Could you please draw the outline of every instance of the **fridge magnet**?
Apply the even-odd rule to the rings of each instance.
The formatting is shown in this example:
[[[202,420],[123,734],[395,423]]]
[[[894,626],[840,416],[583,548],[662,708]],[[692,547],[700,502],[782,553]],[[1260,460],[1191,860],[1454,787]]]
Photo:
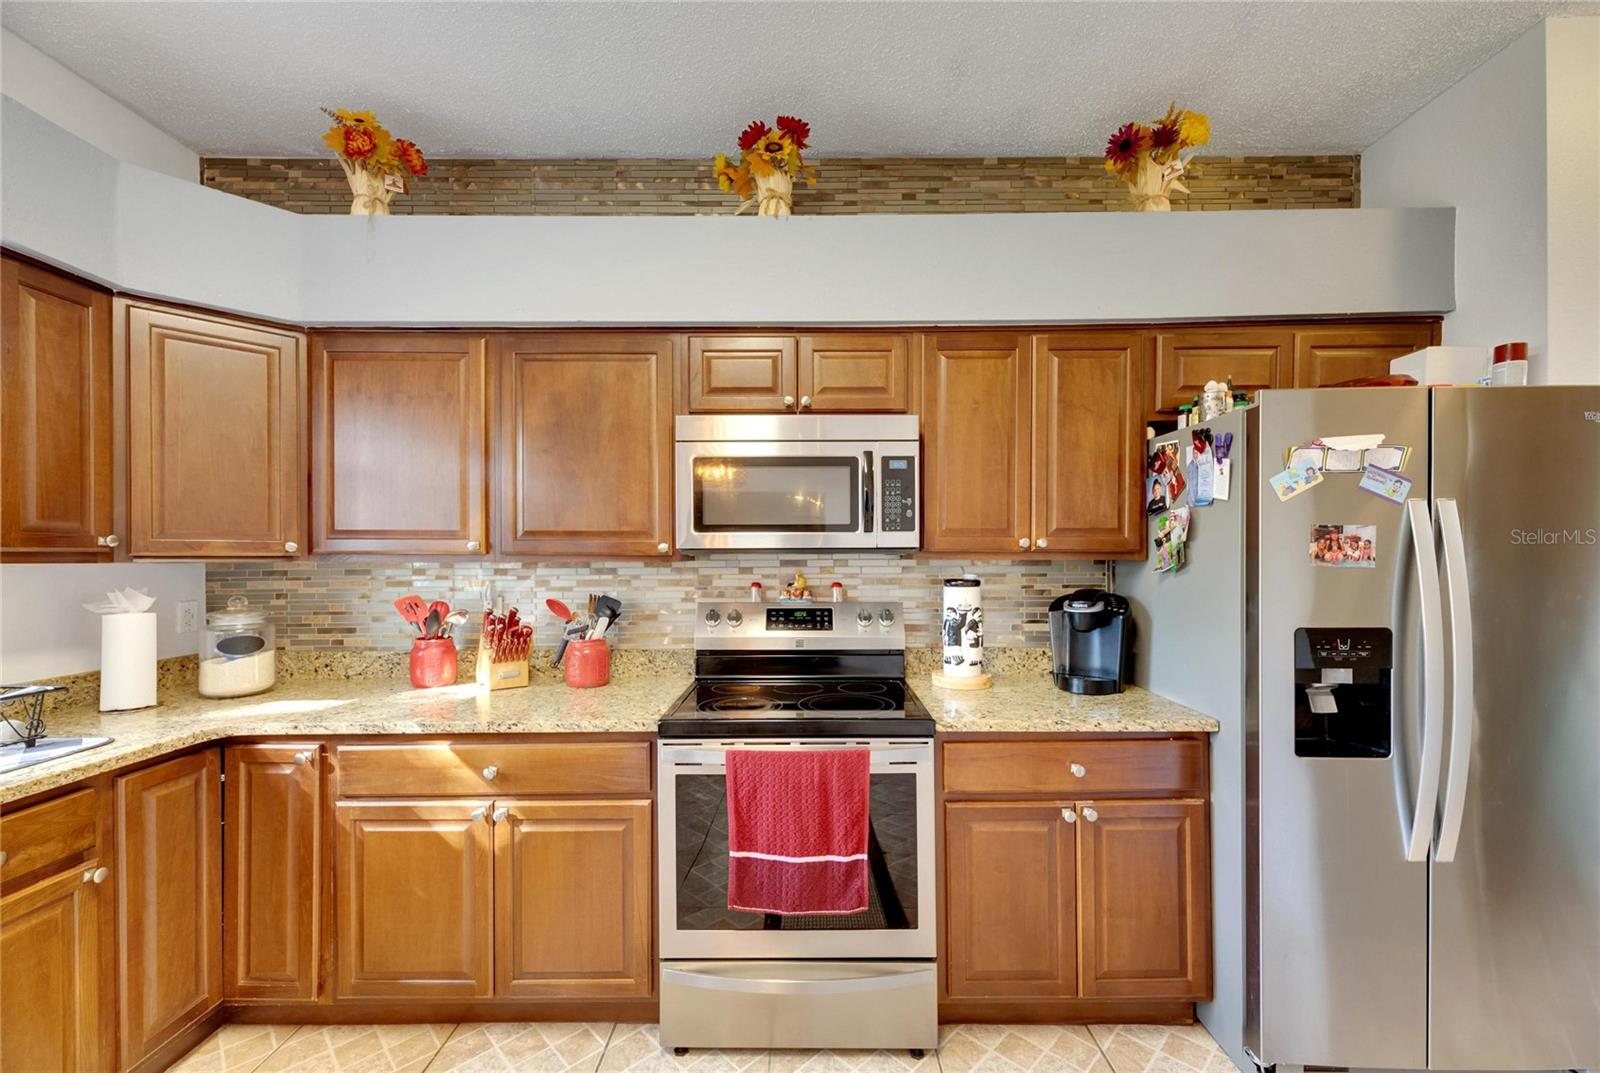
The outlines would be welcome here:
[[[1270,485],[1280,501],[1287,501],[1322,482],[1323,476],[1320,470],[1314,466],[1305,466],[1301,468],[1287,468],[1269,478]]]
[[[1212,494],[1215,501],[1227,501],[1229,497],[1231,474],[1231,449],[1232,433],[1225,432],[1216,436],[1213,447],[1213,453],[1215,457]]]
[[[1376,564],[1377,527],[1373,525],[1320,524],[1310,527],[1309,558],[1313,565],[1346,568],[1373,568]]]
[[[1360,489],[1397,505],[1404,504],[1413,482],[1399,473],[1373,465],[1367,465],[1364,470],[1359,485]]]
[[[1392,444],[1382,444],[1365,449],[1363,453],[1363,465],[1369,467],[1375,467],[1394,472],[1403,471],[1412,449],[1408,446]]]
[[[1156,514],[1175,503],[1185,490],[1186,484],[1181,467],[1177,445],[1171,442],[1162,444],[1148,457],[1148,469],[1151,476],[1147,489],[1147,514]]]
[[[1319,444],[1312,443],[1291,447],[1285,453],[1285,469],[1300,469],[1309,466],[1319,470],[1323,469],[1327,450]]]
[[[1384,437],[1382,433],[1339,436],[1319,437],[1315,442],[1329,449],[1344,452],[1359,452],[1376,447],[1383,443]]]
[[[1158,515],[1167,509],[1168,503],[1166,498],[1165,483],[1161,475],[1153,474],[1147,478],[1147,515]]]
[[[1362,468],[1362,458],[1363,452],[1359,450],[1328,447],[1326,452],[1323,470],[1328,473],[1351,473],[1360,472]]]
[[[1214,476],[1214,456],[1212,448],[1212,435],[1210,429],[1200,429],[1193,432],[1189,466],[1190,504],[1195,507],[1209,506],[1213,502]]]
[[[1190,508],[1184,507],[1170,510],[1158,516],[1153,540],[1154,548],[1154,557],[1153,571],[1158,572],[1167,572],[1179,570],[1186,561],[1186,543],[1190,517]]]

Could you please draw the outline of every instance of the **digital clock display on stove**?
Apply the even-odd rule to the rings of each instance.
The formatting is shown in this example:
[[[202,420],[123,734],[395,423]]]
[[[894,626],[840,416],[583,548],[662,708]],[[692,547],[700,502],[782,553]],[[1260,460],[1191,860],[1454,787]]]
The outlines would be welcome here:
[[[794,631],[811,630],[828,631],[833,629],[833,609],[829,607],[768,607],[766,611],[766,628],[770,631]]]

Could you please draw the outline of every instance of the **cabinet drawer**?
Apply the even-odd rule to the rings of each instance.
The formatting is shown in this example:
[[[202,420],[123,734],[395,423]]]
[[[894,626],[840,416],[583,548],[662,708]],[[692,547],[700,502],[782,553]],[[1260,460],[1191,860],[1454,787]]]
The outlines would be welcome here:
[[[648,793],[651,789],[650,746],[648,742],[479,743],[426,742],[416,743],[341,745],[337,751],[338,786],[340,797],[399,796],[618,794]]]
[[[948,742],[943,747],[944,790],[951,794],[1020,794],[1081,797],[1121,793],[1163,796],[1203,793],[1205,786],[1205,749],[1203,741],[1093,740],[1085,741],[1016,741]]]
[[[5,854],[0,868],[0,882],[6,882],[94,851],[98,840],[98,812],[95,790],[86,789],[6,815],[0,826],[0,850]]]

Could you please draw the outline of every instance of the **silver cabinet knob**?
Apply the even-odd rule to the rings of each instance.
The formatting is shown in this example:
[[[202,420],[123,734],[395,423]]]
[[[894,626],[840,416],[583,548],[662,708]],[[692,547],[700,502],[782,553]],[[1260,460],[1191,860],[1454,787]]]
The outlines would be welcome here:
[[[488,781],[492,781],[497,777],[499,768],[495,765],[491,765],[484,768],[481,773],[483,778]]]
[[[466,549],[468,552],[475,553],[481,551],[481,542],[477,540],[470,540],[466,542]]]
[[[298,543],[293,541],[287,541],[283,546],[285,552],[291,554],[297,553],[299,549]]]
[[[794,407],[796,399],[791,395],[785,395],[783,399],[783,403],[785,407]]]
[[[505,819],[509,813],[509,807],[501,806],[495,809],[491,815],[491,822],[498,823]]]
[[[298,764],[308,764],[313,761],[315,754],[315,750],[305,750],[293,754],[293,761]]]
[[[483,820],[488,813],[488,806],[481,806],[472,810],[468,817],[473,821]]]
[[[670,550],[669,544],[665,542],[658,543],[656,550],[659,554],[667,554]]]
[[[1084,765],[1074,762],[1069,765],[1069,771],[1074,777],[1081,778],[1085,777],[1086,773],[1086,769]]]
[[[800,408],[809,408],[811,405],[811,396],[802,396],[800,400]]]
[[[120,544],[120,537],[114,533],[97,537],[97,544],[102,547],[115,548]]]
[[[1078,817],[1076,811],[1071,808],[1063,808],[1061,811],[1062,818],[1068,823],[1076,823]]]
[[[82,874],[82,881],[85,883],[102,884],[109,876],[109,868],[102,866],[96,868],[85,870]]]
[[[1084,806],[1081,811],[1084,819],[1091,823],[1098,821],[1098,814],[1097,810],[1089,806]]]
[[[1045,549],[1047,546],[1047,540],[1042,538],[1036,541],[1036,548],[1041,549]]]
[[[1030,540],[1027,538],[1021,538],[1019,541],[1019,548],[1026,550],[1030,547]]]

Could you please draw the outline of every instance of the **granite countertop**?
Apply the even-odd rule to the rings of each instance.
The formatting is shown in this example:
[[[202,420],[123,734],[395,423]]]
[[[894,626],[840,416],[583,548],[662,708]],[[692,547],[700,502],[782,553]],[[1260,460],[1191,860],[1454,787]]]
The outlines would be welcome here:
[[[529,687],[486,693],[471,683],[419,691],[400,678],[291,677],[267,693],[227,701],[200,697],[191,679],[164,682],[157,707],[124,713],[99,713],[89,690],[47,715],[51,736],[111,736],[109,744],[0,776],[0,804],[199,744],[236,737],[420,734],[654,733],[659,719],[693,680],[685,667],[657,664],[651,673],[626,674],[600,689],[574,690],[555,677],[537,678]],[[1217,731],[1217,721],[1137,687],[1106,697],[1075,696],[1055,689],[1047,673],[1019,666],[1009,673],[996,673],[991,690],[961,691],[936,688],[925,674],[912,671],[907,680],[944,733],[1034,732],[1147,733]]]

